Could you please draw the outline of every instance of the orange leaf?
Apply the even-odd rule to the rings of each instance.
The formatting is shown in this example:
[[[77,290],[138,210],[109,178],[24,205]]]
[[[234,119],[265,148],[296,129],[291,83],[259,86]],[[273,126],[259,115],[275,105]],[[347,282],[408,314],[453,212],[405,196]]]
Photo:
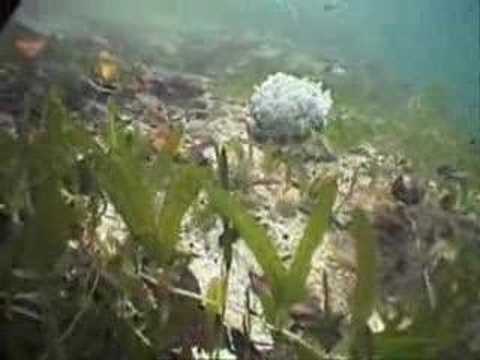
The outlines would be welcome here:
[[[45,49],[47,44],[47,39],[43,38],[36,38],[38,39],[30,38],[24,38],[20,39],[15,39],[15,48],[24,59],[29,60],[33,60],[39,56]]]

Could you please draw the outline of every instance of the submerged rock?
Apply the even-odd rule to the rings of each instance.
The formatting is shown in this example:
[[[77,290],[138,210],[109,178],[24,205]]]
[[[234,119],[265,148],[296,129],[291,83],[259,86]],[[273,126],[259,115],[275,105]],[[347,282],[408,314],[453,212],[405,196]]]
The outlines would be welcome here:
[[[446,180],[451,181],[463,183],[467,181],[469,177],[469,174],[465,171],[458,169],[454,166],[447,164],[443,165],[442,165],[437,168],[437,175]]]
[[[418,179],[412,176],[408,175],[401,175],[396,178],[393,184],[391,190],[392,194],[397,200],[402,202],[408,205],[415,205],[419,204],[422,200],[424,196],[424,190]]]
[[[105,86],[111,86],[115,87],[120,79],[121,73],[119,60],[112,54],[107,51],[101,51],[98,55],[94,70],[95,76],[97,81],[101,84]]]
[[[9,133],[12,135],[16,134],[15,133],[15,120],[13,116],[11,114],[0,112],[0,132],[4,132]]]
[[[342,76],[347,74],[347,68],[340,63],[335,61],[331,63],[326,67],[325,71],[329,74],[335,75]]]

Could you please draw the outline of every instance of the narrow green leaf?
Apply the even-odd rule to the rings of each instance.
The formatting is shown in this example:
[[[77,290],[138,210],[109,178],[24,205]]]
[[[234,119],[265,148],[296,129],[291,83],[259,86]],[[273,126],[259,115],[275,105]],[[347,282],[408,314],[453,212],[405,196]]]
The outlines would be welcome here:
[[[5,163],[10,163],[19,150],[19,145],[12,136],[4,132],[0,132],[0,165],[4,166]]]
[[[318,195],[318,202],[313,211],[308,223],[304,234],[297,247],[293,261],[289,271],[287,284],[289,288],[289,293],[292,298],[290,301],[298,301],[297,297],[301,297],[305,283],[311,267],[311,261],[315,251],[321,243],[328,228],[330,220],[331,210],[335,202],[337,191],[336,180],[332,180],[323,185],[320,189]]]
[[[375,301],[376,280],[376,238],[373,228],[365,214],[358,210],[354,215],[354,219],[350,229],[351,233],[355,240],[356,262],[357,274],[357,284],[354,292],[353,305],[353,313],[354,321],[363,324],[368,320],[373,310]]]
[[[221,149],[217,150],[218,164],[218,171],[220,182],[223,188],[227,190],[229,189],[230,179],[230,173],[228,159],[225,147],[221,147]]]
[[[212,314],[216,316],[222,316],[225,306],[226,299],[227,293],[227,283],[226,279],[216,278],[211,280],[208,288],[207,293],[206,309]]]
[[[108,105],[107,122],[107,129],[106,138],[107,144],[110,149],[118,149],[118,132],[119,132],[116,121],[117,117],[117,108],[111,101]]]
[[[188,166],[187,167],[178,169],[176,175],[173,179],[167,191],[163,207],[159,217],[157,226],[158,232],[157,238],[160,242],[162,246],[161,253],[157,253],[157,257],[163,261],[168,262],[174,251],[175,247],[179,240],[180,228],[183,217],[196,198],[200,189],[202,182],[203,173],[198,168]]]
[[[380,334],[375,337],[375,359],[384,360],[404,360],[408,355],[415,354],[415,359],[422,360],[430,360],[437,359],[439,347],[435,338],[431,338],[428,334],[426,337],[419,337],[418,334],[410,335],[399,332],[395,332],[394,334],[384,335]]]
[[[261,165],[264,172],[269,175],[273,173],[278,167],[282,162],[282,159],[280,155],[276,152],[275,148],[274,148],[270,146],[266,146],[264,150],[264,157]]]
[[[18,236],[15,236],[14,231],[14,224],[1,224],[1,229],[0,229],[3,242],[0,247],[0,289],[4,289],[7,288],[8,281],[13,264],[14,266],[15,257],[18,251],[18,249],[21,245]],[[1,222],[7,221],[7,219],[0,219]]]
[[[300,360],[321,360],[325,358],[319,356],[316,352],[311,349],[298,344],[296,344],[296,351],[297,359]]]
[[[145,238],[154,237],[156,228],[155,223],[155,218],[156,214],[154,202],[154,191],[146,183],[141,167],[129,158],[124,156],[108,155],[100,155],[97,159],[97,165],[95,170],[100,186],[106,191],[116,210],[122,217],[128,227],[131,234],[137,238]]]
[[[22,251],[18,266],[41,271],[47,271],[52,269],[58,258],[63,252],[71,234],[71,228],[76,219],[74,210],[66,204],[60,193],[60,185],[58,181],[54,180],[50,180],[39,184],[33,193],[33,199],[34,213],[29,215],[26,220],[25,229],[21,240],[22,244]]]
[[[63,130],[65,124],[65,120],[68,118],[68,114],[58,94],[53,90],[49,95],[45,107],[44,114],[46,122],[46,126],[47,134],[49,138],[49,142],[55,143],[60,142],[63,138]]]
[[[355,240],[357,279],[352,301],[352,342],[350,350],[353,358],[371,358],[371,335],[367,326],[367,322],[373,311],[375,302],[376,284],[376,239],[374,231],[365,213],[359,210],[354,213],[353,220],[350,230]]]
[[[19,206],[18,205],[24,197],[25,190],[21,188],[23,184],[25,176],[24,162],[22,160],[22,153],[23,149],[21,144],[17,143],[14,139],[6,134],[0,134],[0,203],[4,206],[9,207],[18,211]]]
[[[286,271],[277,253],[275,246],[267,234],[266,230],[256,223],[252,216],[244,209],[240,202],[224,190],[210,187],[209,192],[213,207],[223,216],[227,217],[232,222],[234,227],[239,233],[253,253],[257,261],[264,271],[266,276],[271,280],[273,289],[279,289],[282,282],[285,278]]]

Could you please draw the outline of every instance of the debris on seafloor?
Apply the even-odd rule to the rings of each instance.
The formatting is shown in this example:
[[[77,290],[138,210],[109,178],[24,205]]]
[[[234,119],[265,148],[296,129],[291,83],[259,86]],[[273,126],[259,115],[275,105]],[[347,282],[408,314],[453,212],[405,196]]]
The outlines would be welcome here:
[[[177,154],[180,144],[182,140],[182,134],[180,130],[173,128],[167,125],[158,125],[157,127],[153,128],[150,134],[151,145],[156,152],[164,152],[168,154],[173,156]]]
[[[394,182],[391,191],[393,196],[398,200],[408,205],[416,205],[420,203],[424,195],[424,191],[423,186],[416,177],[406,174],[401,174]]]
[[[326,66],[325,72],[329,74],[341,76],[347,74],[347,68],[343,65],[337,61],[334,61]]]
[[[104,50],[99,53],[97,58],[94,71],[96,78],[102,85],[107,86],[114,86],[120,81],[121,71],[119,61],[114,55],[109,52]]]
[[[16,49],[21,56],[27,61],[31,61],[37,58],[46,48],[48,42],[46,38],[20,38],[15,41],[15,45]]]
[[[197,77],[189,77],[188,75],[174,74],[170,74],[167,72],[154,72],[152,73],[147,73],[140,81],[144,90],[156,97],[168,105],[177,105],[181,106],[193,102],[201,108],[208,106],[204,103],[202,103],[198,100],[205,91],[205,87],[201,80]]]
[[[467,172],[457,168],[453,165],[445,164],[446,165],[442,165],[437,168],[437,174],[447,180],[462,182],[468,181],[469,175]]]
[[[461,214],[453,214],[432,204],[416,206],[417,207],[394,207],[378,209],[374,222],[377,230],[379,250],[382,267],[378,275],[381,282],[382,297],[388,302],[411,297],[414,292],[425,286],[423,276],[425,270],[432,271],[442,264],[442,260],[448,263],[455,259],[458,252],[458,248],[455,239],[463,239],[463,243],[479,250],[479,242],[480,228],[475,220]]]

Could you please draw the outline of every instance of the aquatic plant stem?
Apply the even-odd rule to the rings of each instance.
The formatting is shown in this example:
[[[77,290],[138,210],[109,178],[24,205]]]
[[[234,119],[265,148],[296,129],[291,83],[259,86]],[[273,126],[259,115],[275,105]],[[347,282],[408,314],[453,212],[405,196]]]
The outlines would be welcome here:
[[[287,338],[291,341],[300,345],[316,354],[320,359],[325,360],[347,360],[348,357],[337,355],[333,355],[329,354],[324,350],[317,347],[311,344],[304,340],[301,336],[290,331],[284,328],[280,329],[272,325],[267,322],[258,314],[252,313],[251,315],[256,317],[262,320],[264,324],[270,331],[282,334],[283,336]],[[174,294],[178,295],[201,302],[216,305],[216,303],[210,299],[206,299],[200,295],[184,289],[178,288],[170,288],[168,290]]]
[[[268,323],[259,315],[252,313],[251,315],[256,317],[261,320],[268,329],[273,332],[279,333],[291,341],[307,349],[317,355],[321,360],[347,360],[348,357],[337,355],[328,354],[325,350],[311,344],[306,341],[299,335],[292,332],[287,329],[283,328],[280,329]],[[191,291],[175,287],[168,287],[168,291],[174,294],[206,304],[210,304],[216,306],[216,302],[201,295]],[[142,273],[141,277],[154,285],[159,285],[155,279],[148,275]]]
[[[59,338],[58,341],[60,343],[64,342],[74,331],[78,323],[89,308],[91,304],[92,297],[96,290],[100,279],[100,271],[97,271],[95,277],[94,282],[87,296],[87,302],[79,311],[75,316],[69,326]]]
[[[339,355],[333,355],[328,353],[324,350],[307,342],[299,335],[288,330],[284,328],[283,329],[279,329],[268,323],[265,323],[266,327],[270,330],[274,332],[278,332],[280,333],[291,341],[296,343],[311,351],[319,357],[319,359],[326,360],[348,360],[350,357]]]

